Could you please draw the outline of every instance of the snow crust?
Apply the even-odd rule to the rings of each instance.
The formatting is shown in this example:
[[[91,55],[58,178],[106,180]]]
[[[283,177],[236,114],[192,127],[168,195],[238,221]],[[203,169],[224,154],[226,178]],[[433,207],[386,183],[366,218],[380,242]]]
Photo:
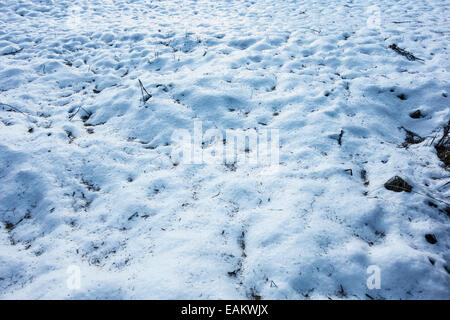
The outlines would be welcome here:
[[[352,1],[250,1],[40,0],[0,0],[0,297],[4,299],[248,299],[450,299],[450,247],[448,206],[450,193],[449,174],[437,156],[433,144],[450,118],[449,0]],[[276,173],[262,173],[259,167],[215,165],[173,165],[171,134],[178,128],[193,130],[194,121],[201,121],[204,129],[280,129],[280,167]],[[382,185],[396,174],[406,180],[415,192],[391,192]],[[373,264],[381,269],[381,289],[367,288],[367,268]],[[67,284],[68,266],[79,266],[82,286],[74,291]],[[424,61],[410,61],[389,48],[393,42]],[[406,128],[425,138],[422,142],[404,147]],[[139,79],[152,96],[143,104]],[[424,117],[415,120],[408,115],[420,109]],[[435,234],[437,244],[427,242],[425,234]]]

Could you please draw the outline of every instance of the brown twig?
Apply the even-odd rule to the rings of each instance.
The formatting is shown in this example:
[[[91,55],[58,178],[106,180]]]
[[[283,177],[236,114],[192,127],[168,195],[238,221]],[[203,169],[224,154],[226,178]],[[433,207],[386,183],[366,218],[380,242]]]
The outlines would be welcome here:
[[[395,44],[392,44],[388,47],[390,48],[399,54],[406,57],[409,61],[414,61],[418,60],[421,61],[425,61],[422,59],[418,58],[411,53],[399,47],[394,43]]]

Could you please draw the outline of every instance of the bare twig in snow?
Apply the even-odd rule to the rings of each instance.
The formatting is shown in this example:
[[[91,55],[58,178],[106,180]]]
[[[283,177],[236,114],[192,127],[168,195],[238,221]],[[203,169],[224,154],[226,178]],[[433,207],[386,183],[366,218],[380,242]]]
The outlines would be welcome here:
[[[148,93],[148,92],[142,83],[140,79],[138,79],[141,91],[142,97],[142,101],[144,105],[152,96],[152,95]]]
[[[338,140],[339,145],[342,145],[342,139],[344,132],[342,129],[339,135]]]
[[[399,54],[406,57],[409,61],[414,61],[418,60],[421,61],[425,61],[422,59],[418,58],[411,53],[399,47],[394,43],[395,44],[392,44],[388,47],[390,48]]]

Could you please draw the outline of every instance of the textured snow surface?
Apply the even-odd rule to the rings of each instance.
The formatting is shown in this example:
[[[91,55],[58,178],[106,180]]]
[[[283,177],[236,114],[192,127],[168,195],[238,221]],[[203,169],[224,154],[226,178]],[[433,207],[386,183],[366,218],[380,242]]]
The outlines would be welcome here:
[[[396,1],[250,1],[40,0],[0,0],[0,299],[85,298],[218,299],[329,299],[391,299],[450,298],[450,243],[448,205],[450,194],[449,173],[437,156],[433,144],[450,118],[450,0]],[[203,129],[279,128],[280,132],[280,171],[263,175],[258,167],[174,164],[170,156],[174,129],[193,129],[194,121],[202,121]],[[397,175],[409,182],[414,192],[393,192],[384,188],[384,182]],[[367,268],[373,264],[381,269],[381,290],[367,288]],[[81,286],[77,291],[67,285],[67,268],[73,264],[81,270]],[[394,43],[424,60],[410,61],[388,47]],[[407,129],[426,139],[404,147]],[[144,105],[138,78],[152,96]],[[408,115],[420,109],[424,117],[415,120]],[[430,244],[424,235],[434,234],[438,243]]]

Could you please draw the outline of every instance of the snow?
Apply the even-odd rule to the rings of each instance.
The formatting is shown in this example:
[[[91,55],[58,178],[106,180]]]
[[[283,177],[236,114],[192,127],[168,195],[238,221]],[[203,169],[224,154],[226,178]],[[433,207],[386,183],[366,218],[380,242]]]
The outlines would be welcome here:
[[[449,0],[350,1],[326,0],[317,1],[103,0],[0,0],[0,299],[242,299],[370,299],[450,299],[449,173],[433,146],[450,118]],[[197,120],[205,130],[280,130],[279,169],[270,173],[252,165],[198,164],[177,163],[171,153],[177,147],[171,137],[177,129],[192,131]],[[383,184],[397,174],[414,187],[412,193],[387,191]],[[381,270],[381,289],[367,288],[368,267],[375,265]],[[67,285],[71,265],[80,268],[81,286],[75,289]],[[411,61],[389,48],[393,42],[423,60]],[[420,143],[403,146],[407,129],[426,139]],[[139,79],[151,96],[143,101]],[[414,120],[409,114],[419,109],[424,117]],[[435,234],[437,244],[427,242],[425,234]]]

